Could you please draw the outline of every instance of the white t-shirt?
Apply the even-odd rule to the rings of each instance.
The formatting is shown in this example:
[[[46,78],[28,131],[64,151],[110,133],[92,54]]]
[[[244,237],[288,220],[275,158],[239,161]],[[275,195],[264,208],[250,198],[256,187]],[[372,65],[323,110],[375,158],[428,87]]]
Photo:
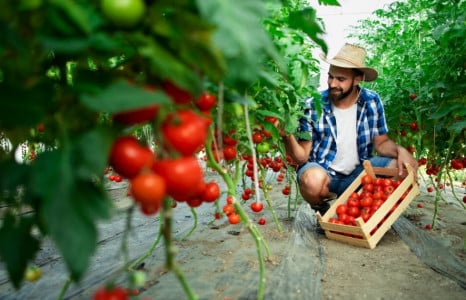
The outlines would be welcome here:
[[[336,142],[337,146],[337,150],[335,158],[329,167],[337,172],[348,175],[359,165],[359,158],[357,150],[357,130],[356,126],[357,116],[357,105],[353,104],[350,108],[342,109],[332,106],[334,115],[336,119],[337,135]]]

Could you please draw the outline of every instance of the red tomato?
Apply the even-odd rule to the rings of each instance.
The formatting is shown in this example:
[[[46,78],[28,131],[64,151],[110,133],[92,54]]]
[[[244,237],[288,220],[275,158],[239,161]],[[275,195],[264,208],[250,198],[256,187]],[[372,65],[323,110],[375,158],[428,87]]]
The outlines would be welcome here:
[[[37,126],[37,131],[41,133],[44,132],[45,128],[45,125],[43,123],[39,123]]]
[[[178,104],[182,104],[189,103],[193,98],[193,96],[188,91],[184,90],[176,85],[172,82],[167,80],[163,82],[163,87],[165,92],[171,97],[174,102]]]
[[[365,197],[360,200],[360,205],[363,207],[371,207],[374,201],[373,202],[373,198],[369,197]]]
[[[393,184],[393,180],[388,178],[384,178],[383,182],[383,186],[385,187],[394,185]]]
[[[195,197],[188,198],[186,201],[187,205],[193,208],[198,207],[203,203],[201,202],[203,202],[201,198],[194,196]]]
[[[362,213],[360,214],[362,215],[360,215],[364,222],[366,222],[370,219],[371,215],[370,213],[366,212]]]
[[[190,110],[181,110],[169,114],[162,124],[162,133],[167,144],[184,156],[191,156],[203,146],[207,137],[207,123],[205,119],[194,112]]]
[[[237,151],[235,146],[225,146],[223,150],[223,156],[226,161],[229,161],[235,159],[237,154]]]
[[[360,216],[361,211],[360,211],[359,207],[350,206],[349,208],[348,206],[348,210],[347,214],[356,218]]]
[[[248,194],[244,192],[242,194],[242,198],[245,202],[246,201],[250,199],[250,194]]]
[[[261,217],[260,219],[259,217],[258,224],[261,225],[265,225],[266,224],[266,220],[265,219]]]
[[[208,111],[213,108],[216,104],[216,97],[215,95],[210,93],[205,92],[203,93],[202,93],[196,101],[195,104],[201,111]]]
[[[347,206],[350,207],[359,207],[360,205],[360,200],[353,198],[351,198],[347,200]]]
[[[262,136],[259,132],[255,132],[252,136],[253,142],[257,144],[262,142],[263,141],[263,137]]]
[[[239,215],[237,213],[233,213],[229,215],[228,218],[230,224],[236,224],[240,223],[241,220]]]
[[[224,135],[222,139],[223,139],[223,143],[226,145],[231,146],[236,146],[238,142],[237,140],[229,136],[225,135]]]
[[[93,300],[124,300],[129,299],[128,294],[126,289],[121,287],[116,286],[112,288],[102,287],[96,290],[93,296]]]
[[[205,183],[203,177],[203,171],[197,159],[193,156],[189,157],[184,157],[172,159],[166,159],[158,161],[153,165],[152,170],[164,178],[167,188],[167,193],[177,201],[185,201],[190,198],[198,195],[205,187]]]
[[[382,199],[384,198],[384,194],[383,191],[377,191],[373,193],[373,199],[376,200]]]
[[[336,211],[337,215],[339,215],[339,216],[347,213],[348,210],[348,206],[345,204],[341,204],[337,206]]]
[[[368,184],[364,184],[363,187],[363,191],[368,191],[366,192],[372,193],[374,190],[374,185],[371,183],[366,183]]]
[[[390,185],[391,186],[385,186],[384,191],[387,195],[389,195],[393,193],[394,189],[394,187]]]
[[[384,180],[383,178],[377,177],[375,180],[374,184],[377,186],[382,186],[384,181]]]
[[[290,189],[287,187],[286,187],[282,189],[282,194],[287,195],[291,194],[290,193]]]
[[[223,207],[223,212],[228,216],[234,213],[236,213],[236,211],[233,205],[234,204],[225,204]]]
[[[151,105],[149,106],[129,111],[122,112],[117,114],[113,115],[113,120],[119,123],[127,125],[132,125],[136,124],[145,123],[155,118],[156,114],[158,113],[159,107],[158,105]]]
[[[262,211],[263,207],[263,203],[261,202],[252,202],[250,208],[251,206],[252,211],[257,212],[258,212]]]
[[[265,119],[265,121],[269,122],[273,124],[275,124],[276,121],[277,123],[278,119],[276,117],[270,116],[266,116]]]
[[[152,151],[148,148],[141,145],[135,137],[131,136],[124,136],[115,140],[111,150],[109,163],[118,174],[130,179],[136,176],[145,168],[149,168],[153,163],[155,159]]]
[[[364,185],[369,184],[373,182],[373,178],[369,175],[364,175],[361,180],[361,183]]]
[[[350,215],[349,215],[345,213],[346,214],[342,214],[338,216],[339,220],[340,220],[345,224],[349,224],[351,221]]]
[[[218,184],[214,181],[211,181],[206,184],[206,187],[202,193],[200,198],[205,202],[213,202],[217,200],[219,198],[220,194],[220,189]]]
[[[226,203],[228,204],[232,204],[234,199],[233,200],[233,196],[229,195],[226,197]]]
[[[164,198],[166,195],[166,185],[164,179],[160,176],[154,173],[148,172],[139,175],[132,179],[130,185],[130,190],[131,194],[135,201],[145,206],[150,205],[155,209],[154,214],[160,208]]]

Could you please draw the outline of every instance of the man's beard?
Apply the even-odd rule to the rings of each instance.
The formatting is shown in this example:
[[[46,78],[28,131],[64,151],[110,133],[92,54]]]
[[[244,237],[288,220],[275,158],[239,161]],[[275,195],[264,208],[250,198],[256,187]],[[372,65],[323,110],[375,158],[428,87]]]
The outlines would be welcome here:
[[[350,89],[348,91],[344,92],[341,91],[343,90],[339,88],[330,88],[329,91],[329,96],[332,101],[340,101],[348,96],[352,93],[354,89],[354,85],[351,85]],[[338,95],[332,94],[332,91],[338,91],[343,92],[342,93]]]

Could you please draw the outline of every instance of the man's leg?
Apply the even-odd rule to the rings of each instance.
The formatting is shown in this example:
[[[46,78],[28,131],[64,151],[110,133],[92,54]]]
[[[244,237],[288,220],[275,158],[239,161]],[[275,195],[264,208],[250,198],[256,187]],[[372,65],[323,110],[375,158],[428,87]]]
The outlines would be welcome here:
[[[324,169],[319,165],[315,163],[308,163],[299,169],[298,170],[297,175],[299,184],[300,192],[306,202],[308,202],[314,210],[319,211],[322,215],[329,208],[329,204],[323,201],[328,198],[330,193],[328,187],[330,182],[330,178],[325,169]]]

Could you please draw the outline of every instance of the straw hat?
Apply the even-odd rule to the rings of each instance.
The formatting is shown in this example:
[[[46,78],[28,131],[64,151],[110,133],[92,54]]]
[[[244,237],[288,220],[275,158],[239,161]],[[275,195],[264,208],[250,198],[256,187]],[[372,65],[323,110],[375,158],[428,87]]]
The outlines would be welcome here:
[[[365,66],[365,58],[366,52],[364,48],[354,45],[346,43],[335,56],[331,59],[327,59],[324,54],[320,55],[323,60],[331,65],[339,67],[346,68],[358,69],[364,73],[364,78],[363,80],[368,82],[377,79],[378,73],[375,69]]]

